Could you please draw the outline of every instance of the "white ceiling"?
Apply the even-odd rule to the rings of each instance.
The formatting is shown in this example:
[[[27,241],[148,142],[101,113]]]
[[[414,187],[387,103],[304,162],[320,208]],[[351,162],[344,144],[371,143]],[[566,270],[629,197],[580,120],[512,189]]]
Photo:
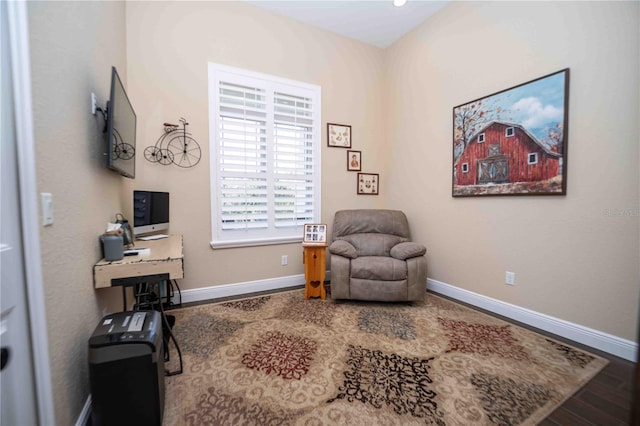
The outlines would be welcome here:
[[[291,0],[287,1],[275,0],[247,0],[246,2],[274,13],[292,18],[317,27],[383,48],[388,47],[405,34],[428,18],[447,4],[448,0],[408,0],[405,6],[399,7],[393,5],[392,0],[350,0],[346,1],[332,0]]]

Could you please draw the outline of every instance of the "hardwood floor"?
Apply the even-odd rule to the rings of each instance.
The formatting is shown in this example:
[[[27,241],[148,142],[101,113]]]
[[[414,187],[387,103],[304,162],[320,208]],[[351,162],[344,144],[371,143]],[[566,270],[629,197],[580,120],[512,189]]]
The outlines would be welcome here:
[[[584,345],[510,319],[452,299],[452,300],[506,321],[600,356],[609,360],[609,364],[587,384],[566,401],[544,420],[539,424],[543,426],[623,426],[631,424],[631,413],[634,391],[633,387],[636,364],[623,359]],[[183,307],[188,306],[260,295],[278,292],[277,290],[229,298],[184,304]],[[330,298],[330,287],[326,282],[327,297]],[[441,297],[448,297],[437,294]]]
[[[633,391],[633,378],[635,371],[635,364],[611,355],[568,341],[568,343],[609,359],[610,363],[595,377],[566,402],[543,421],[541,425],[551,426],[562,425],[629,425],[631,418],[631,407]]]

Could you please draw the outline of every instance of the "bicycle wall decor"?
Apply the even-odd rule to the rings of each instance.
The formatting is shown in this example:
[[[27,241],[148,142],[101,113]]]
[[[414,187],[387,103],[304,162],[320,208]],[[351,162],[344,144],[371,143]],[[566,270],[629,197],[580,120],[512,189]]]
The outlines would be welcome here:
[[[183,118],[179,118],[183,128],[179,130],[179,125],[168,123],[163,123],[164,131],[155,144],[156,145],[145,147],[144,154],[145,159],[153,163],[158,163],[164,165],[169,165],[174,164],[183,168],[189,168],[195,166],[200,161],[201,155],[201,150],[199,145],[196,140],[192,138],[190,133],[187,132],[186,128],[189,123]]]

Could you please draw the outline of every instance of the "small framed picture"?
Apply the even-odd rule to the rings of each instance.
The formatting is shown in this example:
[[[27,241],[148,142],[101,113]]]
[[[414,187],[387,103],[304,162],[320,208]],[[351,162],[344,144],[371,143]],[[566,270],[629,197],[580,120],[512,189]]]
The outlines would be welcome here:
[[[379,195],[379,174],[367,173],[357,173],[357,195]]]
[[[361,167],[362,161],[361,151],[349,150],[347,152],[347,171],[361,171]]]
[[[351,131],[351,126],[349,125],[336,124],[332,123],[327,123],[327,130],[328,146],[330,147],[351,148],[351,142],[352,138]]]
[[[305,224],[304,227],[303,240],[303,244],[307,245],[312,244],[325,245],[327,242],[327,224]]]

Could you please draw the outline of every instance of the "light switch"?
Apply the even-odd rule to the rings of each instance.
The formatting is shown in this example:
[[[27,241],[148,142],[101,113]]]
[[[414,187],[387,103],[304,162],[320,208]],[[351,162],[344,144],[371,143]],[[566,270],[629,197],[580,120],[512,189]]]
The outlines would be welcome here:
[[[43,226],[48,226],[53,224],[53,214],[52,197],[52,193],[41,193],[42,215]]]
[[[506,271],[505,276],[505,283],[508,285],[515,285],[515,273],[513,272]]]

